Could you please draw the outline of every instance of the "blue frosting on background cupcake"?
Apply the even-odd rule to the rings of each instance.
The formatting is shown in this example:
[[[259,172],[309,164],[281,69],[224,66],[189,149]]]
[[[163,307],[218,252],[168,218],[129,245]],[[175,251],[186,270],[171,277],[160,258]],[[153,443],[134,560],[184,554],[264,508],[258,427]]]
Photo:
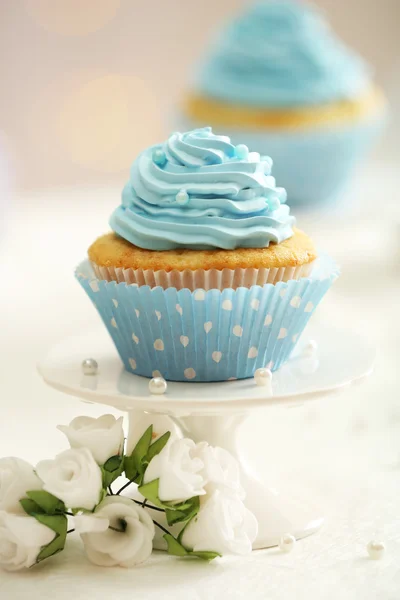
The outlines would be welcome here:
[[[257,2],[251,9],[237,17],[223,32],[204,64],[196,87],[201,94],[225,101],[256,106],[288,107],[323,103],[357,97],[367,89],[370,83],[370,72],[365,62],[347,47],[335,36],[322,14],[314,7],[303,2],[280,0]]]

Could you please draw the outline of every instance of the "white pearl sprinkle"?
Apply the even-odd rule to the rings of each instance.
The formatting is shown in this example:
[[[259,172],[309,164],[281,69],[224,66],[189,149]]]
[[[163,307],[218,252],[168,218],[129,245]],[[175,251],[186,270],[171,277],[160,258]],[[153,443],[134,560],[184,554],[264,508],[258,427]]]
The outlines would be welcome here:
[[[286,534],[281,537],[279,544],[279,547],[282,552],[288,553],[292,551],[296,542],[296,541],[295,537],[290,534]]]
[[[182,206],[186,205],[189,201],[189,197],[188,193],[184,190],[180,190],[176,195],[176,203]]]
[[[97,374],[98,368],[98,364],[96,360],[92,358],[88,358],[82,361],[82,370],[85,375],[93,375]]]
[[[367,547],[367,551],[369,555],[370,558],[374,560],[378,560],[382,558],[385,552],[385,547],[384,543],[377,541],[373,540],[368,543]]]
[[[271,370],[267,368],[260,368],[255,371],[254,376],[255,381],[258,386],[269,386],[271,389],[272,374]]]
[[[303,350],[304,355],[312,355],[316,353],[318,348],[318,345],[316,341],[314,340],[310,340],[305,346]]]
[[[149,385],[149,390],[151,394],[156,395],[161,395],[165,393],[167,389],[167,382],[161,377],[155,377],[150,380]]]
[[[249,148],[244,144],[238,144],[235,149],[236,157],[240,160],[244,160],[248,159],[249,153]]]

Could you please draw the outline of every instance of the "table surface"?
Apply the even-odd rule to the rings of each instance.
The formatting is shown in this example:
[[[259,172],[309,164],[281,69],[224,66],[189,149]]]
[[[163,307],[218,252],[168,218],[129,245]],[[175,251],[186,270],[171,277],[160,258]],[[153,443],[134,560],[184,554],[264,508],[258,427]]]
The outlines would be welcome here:
[[[286,555],[275,549],[256,551],[248,558],[228,557],[209,565],[193,561],[187,562],[156,552],[146,564],[133,570],[96,568],[86,561],[79,540],[73,534],[64,553],[26,573],[0,573],[0,596],[3,600],[88,598],[125,600],[166,598],[198,600],[219,598],[284,599],[398,600],[400,596],[400,400],[398,387],[400,263],[398,184],[396,165],[375,163],[363,166],[341,206],[299,216],[297,223],[342,264],[342,275],[314,316],[314,320],[360,331],[379,349],[375,373],[365,384],[344,390],[342,394],[298,408],[257,409],[250,416],[243,430],[244,441],[257,457],[257,467],[271,479],[275,473],[289,484],[298,478],[325,511],[326,524],[319,533],[297,543],[293,553]],[[73,268],[84,256],[90,242],[107,229],[107,219],[120,194],[118,189],[65,189],[15,198],[0,243],[0,274],[3,288],[0,297],[0,408],[0,456],[17,455],[34,463],[65,449],[66,443],[55,425],[68,422],[78,414],[98,415],[111,410],[81,402],[45,386],[36,372],[36,362],[62,337],[101,326],[94,311],[74,279]],[[382,561],[371,561],[366,555],[366,545],[373,537],[384,541],[388,549]]]

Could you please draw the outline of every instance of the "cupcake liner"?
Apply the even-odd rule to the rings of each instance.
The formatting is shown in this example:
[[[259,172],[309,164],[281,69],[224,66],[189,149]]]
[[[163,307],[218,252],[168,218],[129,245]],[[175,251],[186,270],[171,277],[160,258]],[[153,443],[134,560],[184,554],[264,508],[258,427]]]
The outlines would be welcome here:
[[[162,375],[166,380],[181,381],[221,381],[251,377],[257,368],[268,366],[273,372],[288,359],[312,313],[337,276],[339,271],[330,257],[319,257],[310,276],[261,286],[255,285],[250,288],[197,290],[141,286],[97,278],[89,262],[85,261],[77,268],[76,277],[96,307],[113,340],[126,369],[133,373],[148,377]]]
[[[294,267],[286,267],[266,269],[240,268],[232,270],[228,269],[219,270],[215,269],[207,270],[199,269],[194,271],[190,270],[179,271],[175,270],[168,272],[164,270],[157,271],[138,269],[126,269],[115,267],[105,267],[99,266],[92,262],[92,266],[94,273],[97,278],[108,282],[115,281],[119,283],[135,284],[142,286],[167,288],[186,289],[193,291],[197,289],[209,290],[214,289],[222,290],[228,288],[235,290],[241,287],[250,288],[256,285],[261,286],[268,283],[275,284],[280,281],[298,280],[309,275],[313,269],[314,260],[310,263]]]

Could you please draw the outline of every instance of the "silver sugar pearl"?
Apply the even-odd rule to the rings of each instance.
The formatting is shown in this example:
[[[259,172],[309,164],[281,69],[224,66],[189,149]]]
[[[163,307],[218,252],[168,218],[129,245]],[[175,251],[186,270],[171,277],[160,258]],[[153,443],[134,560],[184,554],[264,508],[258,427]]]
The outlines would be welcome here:
[[[288,553],[292,551],[296,542],[296,541],[295,537],[290,534],[286,534],[281,537],[279,544],[279,547],[282,552]]]
[[[85,376],[86,375],[96,375],[98,370],[98,364],[96,360],[92,358],[86,358],[88,359],[84,359],[81,366],[82,366],[82,370]]]
[[[255,381],[258,386],[270,386],[271,384],[272,377],[272,373],[270,369],[264,368],[260,368],[255,371],[254,376]]]
[[[156,395],[161,395],[165,393],[167,389],[167,382],[161,377],[155,377],[150,380],[149,385],[149,390],[151,394]]]
[[[380,560],[383,556],[385,552],[385,546],[383,542],[373,540],[368,543],[367,547],[367,551],[368,553],[370,558],[374,560]]]

